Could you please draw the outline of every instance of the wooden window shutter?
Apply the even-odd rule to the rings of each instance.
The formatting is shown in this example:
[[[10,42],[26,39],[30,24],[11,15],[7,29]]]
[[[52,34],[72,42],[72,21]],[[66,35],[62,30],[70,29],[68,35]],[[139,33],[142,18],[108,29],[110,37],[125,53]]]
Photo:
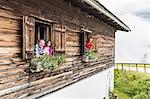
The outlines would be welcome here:
[[[62,33],[61,37],[62,41],[61,46],[62,47],[62,51],[65,51],[65,33]]]
[[[65,51],[65,40],[66,42],[65,37],[66,27],[61,25],[55,24],[54,25],[54,36],[55,50],[58,51]]]
[[[59,32],[55,31],[54,36],[54,41],[55,45],[54,43],[55,49],[57,51],[61,49],[61,41],[59,40],[61,40],[60,36],[61,36]]]
[[[96,50],[97,50],[97,38],[93,38],[93,49]]]
[[[35,21],[33,17],[25,16],[23,18],[23,58],[26,59],[31,59],[34,55],[34,46],[35,42],[34,44],[35,34]]]

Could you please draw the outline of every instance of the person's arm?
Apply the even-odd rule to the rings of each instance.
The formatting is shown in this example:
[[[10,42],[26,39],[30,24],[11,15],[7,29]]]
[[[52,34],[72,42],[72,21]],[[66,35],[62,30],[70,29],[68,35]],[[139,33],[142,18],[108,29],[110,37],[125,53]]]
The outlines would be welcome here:
[[[52,48],[49,48],[49,55],[52,55]]]
[[[35,46],[35,56],[38,57],[40,56],[39,52],[39,48],[37,43]]]
[[[44,56],[45,55],[49,55],[49,52],[47,47],[45,47],[43,51]]]
[[[90,53],[92,51],[93,47],[93,43],[90,42],[89,45]]]
[[[92,44],[91,42],[92,46],[91,48],[93,49],[94,47],[93,42]]]

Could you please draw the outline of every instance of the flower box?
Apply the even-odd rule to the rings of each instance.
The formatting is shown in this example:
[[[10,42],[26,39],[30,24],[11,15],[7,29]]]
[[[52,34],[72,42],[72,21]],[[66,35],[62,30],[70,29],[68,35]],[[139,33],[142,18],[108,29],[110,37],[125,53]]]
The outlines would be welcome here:
[[[36,58],[36,57],[31,59],[30,64],[30,71],[33,72],[48,71],[52,70],[60,66],[61,65],[65,62],[65,59],[63,55],[56,56],[52,55],[53,56],[44,55],[43,56]]]

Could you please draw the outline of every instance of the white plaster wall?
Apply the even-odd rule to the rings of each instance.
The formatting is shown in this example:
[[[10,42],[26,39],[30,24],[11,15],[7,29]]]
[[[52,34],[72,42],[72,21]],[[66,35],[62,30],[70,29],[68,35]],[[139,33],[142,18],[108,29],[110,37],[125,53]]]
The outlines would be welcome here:
[[[109,84],[112,91],[113,90],[114,82],[114,68],[110,68],[110,69],[104,71],[90,77],[80,81],[76,83],[64,88],[53,93],[47,95],[39,99],[103,99],[105,97],[108,97],[108,90]],[[109,98],[105,98],[107,99]]]

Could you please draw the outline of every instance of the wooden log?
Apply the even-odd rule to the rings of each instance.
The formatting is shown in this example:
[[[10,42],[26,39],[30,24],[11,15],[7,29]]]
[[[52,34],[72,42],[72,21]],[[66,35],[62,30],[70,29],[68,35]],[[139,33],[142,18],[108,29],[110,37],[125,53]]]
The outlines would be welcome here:
[[[80,52],[67,52],[66,55],[69,56],[79,56],[80,54]]]
[[[21,77],[17,79],[17,78],[13,80],[6,83],[0,84],[0,90],[2,90],[6,89],[20,85],[28,82],[29,79],[28,76],[24,76],[24,77],[21,78]]]
[[[78,42],[66,42],[66,47],[80,47],[80,43]]]
[[[32,86],[36,89],[35,91],[33,89],[29,91],[32,93],[29,95],[33,95],[32,97],[34,96],[35,98],[34,94],[35,96],[36,94],[37,93],[39,94],[39,92],[44,92],[49,89],[54,90],[56,90],[59,85],[59,89],[60,88],[66,84],[64,83],[68,83],[68,80],[65,78],[67,78],[71,75],[72,75],[73,72],[68,73],[70,74],[66,74],[61,77],[63,78],[59,78],[49,81],[48,81],[42,84],[34,86]],[[38,91],[39,88],[43,88],[42,89],[41,91],[36,92],[37,89]],[[33,91],[32,92],[32,90],[33,90]],[[30,98],[31,98],[31,97],[30,96]]]
[[[80,32],[72,32],[75,30],[67,30],[66,33],[68,36],[79,36],[80,34]]]
[[[19,75],[12,75],[2,78],[0,78],[0,84],[3,84],[16,81],[19,81],[25,78],[28,78],[29,77],[28,74],[23,74]]]
[[[25,83],[17,86],[15,86],[11,88],[5,89],[0,91],[0,96],[2,96],[8,94],[13,93],[11,92],[16,92],[16,91],[24,89],[29,87],[30,86],[29,83]],[[4,96],[4,97],[5,97],[6,96]]]
[[[21,46],[20,42],[14,42],[10,41],[12,42],[8,41],[0,41],[0,47],[21,47]]]
[[[22,65],[17,66],[15,65],[1,65],[0,68],[0,72],[6,72],[6,71],[15,69],[19,68],[23,68],[24,67],[25,69],[25,66],[21,67]],[[27,66],[26,65],[26,67],[27,67]]]
[[[19,35],[21,35],[21,32],[18,30],[11,30],[4,28],[0,28],[0,35],[8,34],[6,35],[16,34],[17,37],[17,33]]]
[[[79,42],[80,41],[80,37],[78,36],[68,36],[70,37],[66,37],[66,42],[70,42],[68,41],[75,42]]]
[[[21,56],[21,53],[0,53],[0,59],[4,59],[17,58],[21,58],[22,54]]]
[[[0,41],[5,41],[16,42],[20,42],[21,38],[21,36],[20,35],[12,34],[6,34],[0,33],[1,35],[0,37]]]
[[[0,9],[0,14],[1,12],[0,17],[1,17],[13,19],[20,20],[22,19],[20,16],[10,11],[2,9]]]
[[[21,64],[12,64],[12,63],[11,61],[8,65],[8,61],[7,63],[1,64],[0,67],[0,74],[4,74],[0,76],[0,78],[7,77],[7,76],[10,77],[8,76],[18,75],[16,74],[20,73],[24,74],[26,69],[30,67],[29,66],[28,64],[24,65],[23,63]],[[10,73],[9,75],[9,71],[13,71],[14,69],[14,72],[10,72]],[[13,63],[15,63],[14,61]],[[11,75],[11,74],[12,74],[13,75]]]
[[[80,60],[80,56],[78,56],[74,57],[66,58],[66,61],[69,62],[75,62]]]
[[[6,47],[8,48],[4,47],[0,47],[0,54],[3,53],[3,54],[6,53],[21,53],[21,48],[17,47]]]
[[[20,68],[15,69],[17,68],[13,68],[5,71],[1,71],[0,73],[0,77],[2,77],[13,74],[21,73],[25,72],[24,69]],[[12,71],[14,72],[9,72]]]
[[[2,20],[0,17],[0,21],[1,25],[0,23],[0,28],[4,29],[13,30],[20,30],[21,25],[19,21],[17,22],[13,20]]]
[[[50,89],[55,89],[58,85],[60,88],[60,85],[64,85],[65,84],[63,83],[68,81],[63,79],[62,81],[59,81],[59,83],[52,84],[52,82],[48,81],[42,84],[31,87],[29,87],[23,90],[18,91],[14,93],[10,93],[9,95],[4,95],[6,96],[0,97],[1,98],[8,98],[10,94],[11,98],[17,98],[17,99],[21,96],[23,95],[24,96],[25,95],[26,96],[27,94],[29,99],[32,99],[33,97],[29,97],[29,96],[33,95],[34,96],[34,94],[45,91],[40,89],[44,88],[43,89],[49,88]],[[25,88],[25,86],[22,87]],[[17,89],[16,87],[15,89]]]
[[[6,64],[4,65],[11,64],[11,61],[9,60],[0,60],[0,65],[3,65]]]
[[[66,52],[80,52],[80,47],[66,47]]]

